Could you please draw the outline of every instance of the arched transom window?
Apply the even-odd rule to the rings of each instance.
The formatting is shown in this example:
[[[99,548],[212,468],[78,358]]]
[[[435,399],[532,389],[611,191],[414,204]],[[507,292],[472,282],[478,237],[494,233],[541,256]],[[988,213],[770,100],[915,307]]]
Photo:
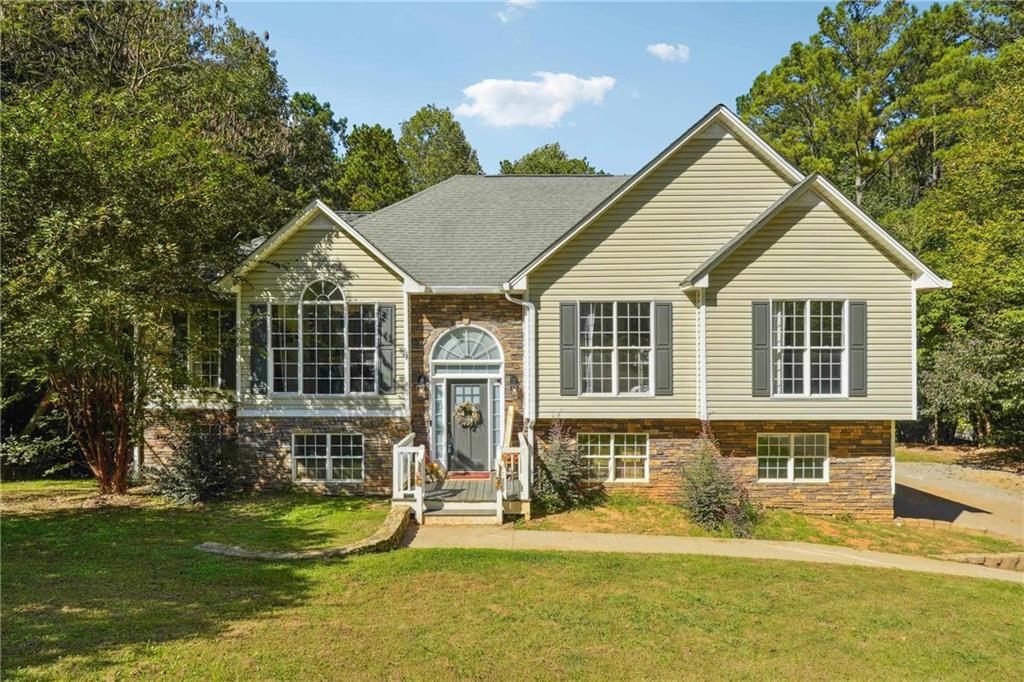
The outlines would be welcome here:
[[[306,288],[297,304],[282,303],[272,305],[270,342],[273,392],[330,395],[376,392],[377,338],[377,306],[373,304],[347,304],[342,288],[333,282],[321,280],[312,283]]]
[[[436,342],[432,359],[436,362],[451,362],[502,361],[502,355],[500,347],[492,335],[481,329],[474,327],[462,327],[451,330]]]

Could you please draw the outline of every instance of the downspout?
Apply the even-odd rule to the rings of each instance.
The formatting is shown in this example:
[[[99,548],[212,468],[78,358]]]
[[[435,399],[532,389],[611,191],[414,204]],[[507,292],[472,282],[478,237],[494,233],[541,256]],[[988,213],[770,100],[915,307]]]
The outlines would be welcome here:
[[[535,399],[536,394],[534,364],[535,345],[533,331],[536,325],[536,306],[528,300],[513,298],[506,289],[503,294],[507,300],[523,307],[526,311],[523,327],[523,372],[524,376],[523,391],[524,419],[527,439],[532,444],[534,440],[534,425],[536,412]]]

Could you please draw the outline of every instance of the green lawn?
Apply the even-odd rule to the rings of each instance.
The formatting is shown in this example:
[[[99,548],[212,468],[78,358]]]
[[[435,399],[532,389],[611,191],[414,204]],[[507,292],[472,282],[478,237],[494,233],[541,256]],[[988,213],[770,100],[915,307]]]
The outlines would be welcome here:
[[[1017,675],[1024,638],[1020,620],[1024,591],[1014,584],[863,568],[681,556],[644,556],[451,550],[407,550],[329,562],[263,563],[232,560],[195,551],[192,546],[205,540],[259,544],[282,541],[293,547],[324,542],[324,534],[344,533],[347,524],[336,517],[331,531],[287,506],[308,507],[303,497],[272,501],[269,512],[231,505],[189,510],[144,502],[118,507],[91,507],[86,498],[63,505],[45,503],[66,489],[58,485],[26,489],[0,485],[6,511],[2,521],[2,674],[5,679],[277,679],[281,678],[444,679],[508,676],[536,678],[674,678],[707,675],[750,678],[1011,678]]]
[[[839,517],[816,517],[778,510],[769,510],[753,534],[756,539],[810,542],[897,553],[930,556],[960,553],[1021,551],[1024,547],[1007,540],[970,532],[942,528],[900,527],[888,522],[868,522]],[[606,503],[594,509],[583,509],[534,519],[520,524],[524,529],[587,532],[610,532],[671,535],[709,536],[714,535],[690,522],[685,512],[677,506],[653,501],[635,495],[619,493],[608,496]]]

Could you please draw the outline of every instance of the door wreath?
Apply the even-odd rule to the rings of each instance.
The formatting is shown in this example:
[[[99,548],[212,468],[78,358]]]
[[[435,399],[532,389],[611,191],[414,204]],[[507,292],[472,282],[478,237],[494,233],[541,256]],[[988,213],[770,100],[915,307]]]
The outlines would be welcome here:
[[[477,427],[482,421],[482,415],[480,410],[477,405],[469,401],[465,401],[455,406],[454,411],[455,422],[461,427],[467,429],[472,429]]]

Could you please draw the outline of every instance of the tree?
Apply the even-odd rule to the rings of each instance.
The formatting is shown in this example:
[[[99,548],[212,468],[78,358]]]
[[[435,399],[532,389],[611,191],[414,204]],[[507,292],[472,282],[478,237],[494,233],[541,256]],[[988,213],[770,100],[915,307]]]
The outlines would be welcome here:
[[[858,205],[864,203],[865,183],[880,162],[886,122],[889,90],[892,76],[905,59],[904,46],[898,38],[915,13],[902,2],[894,1],[882,5],[881,0],[845,0],[833,8],[825,8],[818,17],[819,31],[806,44],[796,43],[776,68],[758,75],[749,93],[736,100],[740,115],[806,172],[817,171],[834,178],[852,192]]]
[[[302,206],[315,199],[320,199],[331,205],[338,205],[342,199],[338,190],[343,168],[338,152],[344,145],[346,137],[347,118],[336,118],[329,102],[320,103],[313,93],[294,93],[289,101],[287,110],[288,120],[287,147],[280,160],[273,168],[275,183],[294,195],[293,205]]]
[[[603,175],[604,171],[598,171],[587,161],[586,156],[580,159],[570,158],[558,142],[541,146],[526,154],[515,161],[504,160],[500,162],[500,173],[507,175],[555,175],[559,174],[574,175]]]
[[[346,209],[356,211],[374,211],[409,196],[412,192],[407,171],[399,152],[392,130],[376,125],[356,125],[349,136],[347,153],[344,160],[344,169],[339,185],[339,191]]]
[[[888,217],[893,230],[954,284],[952,289],[922,296],[918,321],[923,370],[932,377],[922,385],[922,392],[934,416],[973,422],[980,437],[994,437],[990,425],[1006,433],[1024,433],[1024,388],[1020,373],[1021,341],[1024,337],[1024,40],[1005,46],[992,64],[992,90],[961,115],[962,126],[955,144],[937,153],[945,170],[935,187],[912,209]],[[956,376],[979,377],[952,390]],[[973,352],[985,357],[964,361]]]
[[[402,123],[398,147],[409,174],[412,191],[417,192],[457,174],[481,174],[482,170],[476,152],[466,139],[462,126],[455,119],[449,109],[430,104],[421,108],[408,120]]]
[[[168,362],[171,311],[190,311],[217,303],[208,285],[213,275],[227,271],[238,258],[238,243],[277,228],[324,179],[331,167],[321,129],[341,134],[336,121],[317,102],[298,98],[290,109],[285,84],[263,39],[237,26],[221,9],[192,2],[150,2],[7,4],[0,18],[0,44],[4,172],[0,181],[0,233],[5,247],[0,320],[4,330],[4,383],[36,390],[67,416],[70,431],[103,492],[124,492],[131,446],[138,442],[147,417],[146,405],[170,406],[177,395],[175,363]],[[288,179],[275,172],[285,158],[303,171]]]

